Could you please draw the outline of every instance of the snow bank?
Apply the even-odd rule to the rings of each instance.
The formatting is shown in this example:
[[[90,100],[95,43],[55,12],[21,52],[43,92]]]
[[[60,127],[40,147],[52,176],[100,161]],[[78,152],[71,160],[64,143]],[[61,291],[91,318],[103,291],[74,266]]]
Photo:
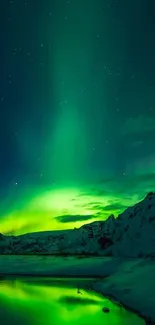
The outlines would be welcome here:
[[[110,296],[118,301],[123,305],[131,309],[136,312],[140,315],[147,319],[150,319],[155,325],[155,280],[155,261],[147,260],[136,259],[131,261],[126,260],[121,264],[119,269],[117,273],[112,274],[104,281],[99,281],[93,284],[93,289],[106,295]]]

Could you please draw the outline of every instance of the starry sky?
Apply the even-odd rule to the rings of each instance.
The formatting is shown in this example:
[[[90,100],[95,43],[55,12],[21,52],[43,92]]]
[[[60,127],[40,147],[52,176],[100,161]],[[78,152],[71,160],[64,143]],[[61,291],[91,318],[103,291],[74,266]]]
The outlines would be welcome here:
[[[88,1],[78,0],[46,0],[42,1],[26,0],[2,0],[0,4],[0,47],[1,51],[0,68],[0,216],[0,232],[7,234],[18,234],[32,231],[71,228],[96,220],[104,220],[112,213],[116,216],[128,206],[143,198],[147,192],[155,189],[155,58],[155,21],[154,17],[155,5],[153,0],[92,0]]]

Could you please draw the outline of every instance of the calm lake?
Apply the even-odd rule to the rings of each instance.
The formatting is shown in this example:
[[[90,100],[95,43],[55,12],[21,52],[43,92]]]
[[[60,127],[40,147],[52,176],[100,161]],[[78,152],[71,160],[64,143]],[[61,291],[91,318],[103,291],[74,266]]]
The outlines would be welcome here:
[[[67,279],[34,278],[23,278],[21,279],[10,279],[0,280],[0,325],[60,325],[66,324],[77,325],[93,324],[98,325],[144,325],[145,322],[133,314],[127,311],[122,307],[116,305],[109,300],[98,294],[82,288],[89,288],[89,280]],[[102,310],[103,307],[108,307],[111,311],[105,314]]]

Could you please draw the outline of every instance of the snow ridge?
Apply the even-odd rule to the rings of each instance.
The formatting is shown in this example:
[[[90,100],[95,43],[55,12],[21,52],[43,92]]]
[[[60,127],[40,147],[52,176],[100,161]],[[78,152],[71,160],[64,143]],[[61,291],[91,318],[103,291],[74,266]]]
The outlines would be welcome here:
[[[0,233],[0,254],[29,254],[36,255],[34,254],[52,255],[56,254],[61,255],[91,255],[125,257],[155,257],[155,192],[150,192],[142,201],[128,208],[115,219],[112,214],[106,221],[98,221],[84,225],[80,228],[61,231],[50,231],[33,233],[17,236],[4,236]]]

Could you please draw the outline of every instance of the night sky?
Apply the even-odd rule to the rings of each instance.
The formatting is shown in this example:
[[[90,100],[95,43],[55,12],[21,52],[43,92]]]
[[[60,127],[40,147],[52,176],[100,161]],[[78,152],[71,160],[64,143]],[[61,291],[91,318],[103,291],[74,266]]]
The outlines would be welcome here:
[[[97,219],[104,220],[112,213],[116,216],[128,206],[143,198],[147,192],[155,189],[155,4],[153,0],[89,0],[46,0],[42,1],[28,0],[1,0],[0,5],[0,147],[0,232],[7,234],[16,234],[41,230],[73,228]]]

